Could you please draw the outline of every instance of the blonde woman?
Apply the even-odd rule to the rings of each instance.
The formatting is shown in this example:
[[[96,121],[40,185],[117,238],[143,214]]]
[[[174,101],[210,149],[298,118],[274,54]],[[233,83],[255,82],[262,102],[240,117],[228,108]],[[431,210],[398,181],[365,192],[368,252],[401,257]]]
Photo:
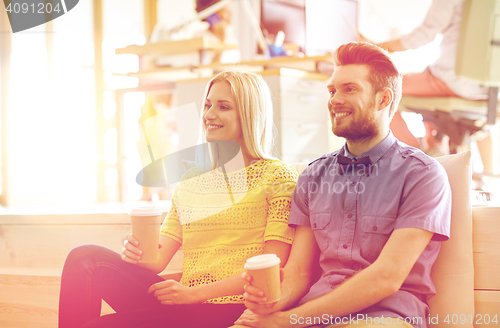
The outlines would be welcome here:
[[[216,169],[206,174],[197,174],[196,169],[188,171],[189,179],[177,186],[172,202],[172,206],[162,226],[160,234],[160,256],[159,261],[147,264],[139,262],[141,258],[140,246],[132,235],[127,235],[121,255],[99,246],[87,245],[72,250],[66,261],[62,274],[59,318],[60,328],[135,327],[230,327],[245,309],[242,296],[245,282],[240,278],[246,258],[265,253],[273,253],[280,257],[282,266],[287,262],[294,232],[288,225],[291,199],[298,175],[294,169],[271,156],[273,117],[270,91],[262,77],[253,73],[227,71],[217,75],[207,84],[202,119],[206,140],[210,143],[221,140],[231,141],[239,144],[242,163],[233,160],[226,164],[223,171]],[[162,279],[159,275],[182,245],[184,256],[181,282]],[[117,313],[100,317],[101,300],[105,300]],[[229,205],[216,202],[213,197],[224,192],[231,198]],[[181,199],[188,199],[188,204]]]

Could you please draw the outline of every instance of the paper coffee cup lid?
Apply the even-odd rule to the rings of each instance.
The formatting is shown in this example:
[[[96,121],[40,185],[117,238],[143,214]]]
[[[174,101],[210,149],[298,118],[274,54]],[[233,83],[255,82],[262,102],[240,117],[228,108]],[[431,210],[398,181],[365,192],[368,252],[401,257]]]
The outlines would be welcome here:
[[[264,255],[260,255],[252,257],[248,259],[247,260],[244,266],[245,269],[251,270],[255,270],[262,269],[274,266],[278,264],[281,262],[279,257],[275,254],[262,254]]]
[[[134,216],[151,216],[160,215],[163,213],[161,209],[155,206],[142,206],[134,208],[133,208],[129,211],[129,215]]]

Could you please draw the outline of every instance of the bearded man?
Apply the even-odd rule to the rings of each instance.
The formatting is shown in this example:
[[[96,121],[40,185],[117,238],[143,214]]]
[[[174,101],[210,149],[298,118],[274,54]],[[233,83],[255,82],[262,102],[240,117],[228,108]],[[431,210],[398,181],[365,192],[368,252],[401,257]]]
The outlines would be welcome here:
[[[297,227],[291,253],[282,275],[281,298],[278,302],[269,304],[261,291],[253,286],[249,274],[242,274],[249,284],[245,286],[246,311],[235,324],[254,327],[287,327],[328,326],[333,324],[337,327],[427,327],[429,312],[428,300],[436,293],[431,277],[431,269],[440,249],[440,242],[448,239],[450,232],[451,195],[446,172],[439,163],[419,150],[398,141],[389,129],[389,124],[398,106],[401,96],[401,76],[385,50],[371,44],[354,42],[340,46],[334,54],[335,69],[328,85],[330,96],[328,106],[334,134],[347,140],[343,147],[312,162],[300,176],[293,197],[289,224]],[[319,263],[321,275],[318,281],[315,277]]]

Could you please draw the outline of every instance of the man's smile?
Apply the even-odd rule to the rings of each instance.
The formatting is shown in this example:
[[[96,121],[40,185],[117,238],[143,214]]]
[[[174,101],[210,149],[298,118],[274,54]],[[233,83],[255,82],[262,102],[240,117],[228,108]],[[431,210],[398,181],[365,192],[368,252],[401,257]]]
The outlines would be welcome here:
[[[332,112],[331,114],[333,119],[338,120],[340,120],[352,114],[352,112]]]

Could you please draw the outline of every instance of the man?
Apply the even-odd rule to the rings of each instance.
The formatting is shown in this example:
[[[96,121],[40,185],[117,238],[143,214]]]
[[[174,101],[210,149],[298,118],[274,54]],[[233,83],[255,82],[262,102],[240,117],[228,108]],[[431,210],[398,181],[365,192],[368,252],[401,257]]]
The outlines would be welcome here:
[[[266,304],[262,292],[251,285],[251,276],[243,275],[250,283],[245,287],[246,311],[235,324],[256,327],[302,327],[314,325],[345,324],[368,328],[372,324],[391,326],[425,328],[429,312],[427,300],[436,292],[431,280],[431,267],[439,252],[440,242],[449,239],[451,198],[446,172],[436,161],[416,149],[399,142],[389,130],[389,123],[397,108],[401,95],[401,76],[384,50],[367,43],[348,43],[338,48],[334,55],[335,69],[328,86],[331,95],[328,103],[333,133],[346,139],[346,143],[341,149],[321,157],[309,165],[299,178],[293,198],[289,224],[297,226],[290,257],[283,271],[282,296],[278,303]],[[317,282],[313,281],[318,263],[323,273]]]

